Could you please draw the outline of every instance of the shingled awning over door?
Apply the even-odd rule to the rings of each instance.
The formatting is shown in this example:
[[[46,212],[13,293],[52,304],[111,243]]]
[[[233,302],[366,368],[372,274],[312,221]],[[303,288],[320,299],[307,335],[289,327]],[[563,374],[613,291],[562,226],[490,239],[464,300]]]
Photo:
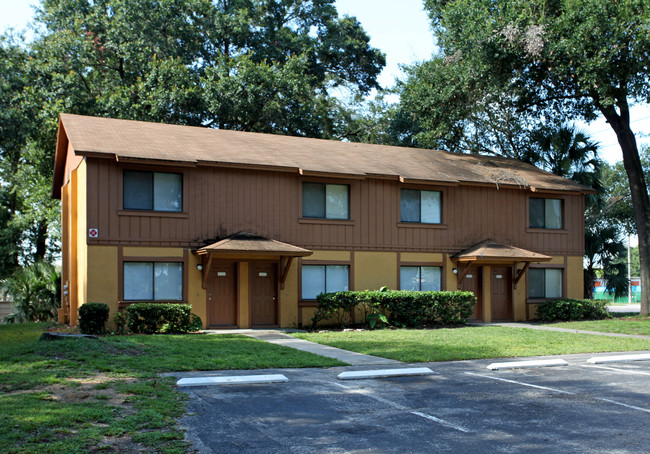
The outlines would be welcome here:
[[[312,255],[312,251],[293,245],[253,234],[248,232],[243,231],[232,235],[212,244],[197,249],[193,252],[198,255],[207,257],[207,263],[203,269],[203,284],[206,284],[211,263],[214,258],[227,257],[239,257],[243,259],[252,259],[271,256],[277,256],[281,263],[280,283],[284,284],[289,269],[294,257],[302,257]]]
[[[462,270],[459,270],[458,279],[459,286],[466,274],[472,264],[488,264],[525,263],[524,267],[518,271],[514,279],[515,286],[520,281],[528,268],[531,262],[546,262],[551,261],[552,257],[517,247],[496,242],[492,240],[486,240],[449,257],[454,261],[464,265]]]

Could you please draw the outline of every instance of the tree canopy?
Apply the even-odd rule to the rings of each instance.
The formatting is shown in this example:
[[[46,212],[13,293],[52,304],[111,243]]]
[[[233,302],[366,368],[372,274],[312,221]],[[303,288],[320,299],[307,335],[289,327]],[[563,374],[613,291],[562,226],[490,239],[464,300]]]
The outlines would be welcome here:
[[[418,140],[425,142],[471,143],[482,122],[490,120],[490,112],[513,112],[515,125],[523,125],[528,131],[527,122],[559,124],[577,118],[589,121],[602,114],[617,135],[629,184],[635,222],[639,233],[642,289],[642,313],[648,314],[650,299],[650,200],[634,134],[630,126],[630,104],[650,101],[650,3],[646,0],[605,1],[597,0],[425,0],[440,51],[432,60],[414,67],[402,90],[404,108],[411,113],[422,129]],[[493,140],[516,139],[522,135],[492,128],[500,133],[487,136]],[[523,149],[514,143],[508,144],[509,150]],[[508,114],[499,116],[508,120]]]
[[[0,234],[1,244],[0,277],[9,275],[15,267],[43,258],[49,260],[57,254],[60,210],[56,201],[49,200],[58,115],[62,112],[220,128],[337,139],[345,135],[347,126],[341,119],[348,107],[331,94],[334,88],[362,94],[379,87],[377,77],[385,64],[384,54],[369,45],[370,39],[355,17],[340,17],[331,0],[42,0],[35,18],[37,32],[29,44],[17,36],[0,36],[0,157]]]

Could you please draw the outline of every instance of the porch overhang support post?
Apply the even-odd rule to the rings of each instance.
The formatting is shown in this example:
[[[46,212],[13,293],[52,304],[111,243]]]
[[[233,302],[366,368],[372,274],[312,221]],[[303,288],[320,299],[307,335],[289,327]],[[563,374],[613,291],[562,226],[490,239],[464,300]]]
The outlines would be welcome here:
[[[287,257],[282,257],[281,260],[281,269],[280,290],[284,290],[285,286],[285,282],[291,265],[294,257],[293,256],[289,256]],[[283,261],[287,261],[283,267],[282,264]]]
[[[472,263],[471,261],[467,261],[465,265],[461,272],[458,276],[459,276],[457,280],[457,288],[460,289],[461,284],[468,272]]]
[[[524,267],[517,273],[515,278],[514,281],[514,287],[516,290],[518,282],[522,279],[522,278],[528,269],[531,262],[527,261],[526,263],[525,261]],[[515,271],[517,267],[517,263],[515,263]]]
[[[210,273],[211,263],[212,265],[213,256],[210,252],[207,255],[207,264],[205,260],[202,261],[204,262],[203,267],[202,274],[203,272],[202,281],[202,288],[205,289],[207,288],[207,281]]]

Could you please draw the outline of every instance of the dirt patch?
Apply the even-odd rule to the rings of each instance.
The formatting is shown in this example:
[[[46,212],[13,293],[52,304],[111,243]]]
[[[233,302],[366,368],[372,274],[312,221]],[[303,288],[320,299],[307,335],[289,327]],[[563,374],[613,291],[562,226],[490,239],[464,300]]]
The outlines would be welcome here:
[[[104,453],[108,452],[123,453],[134,453],[151,452],[151,447],[146,447],[134,442],[130,437],[105,437],[100,444],[89,448],[88,452],[95,453]]]
[[[118,407],[120,416],[133,415],[136,411],[127,401],[127,395],[115,391],[115,385],[125,383],[134,383],[136,378],[114,378],[102,373],[86,378],[69,378],[66,383],[49,385],[42,387],[12,392],[6,394],[19,394],[39,392],[48,394],[47,400],[56,401],[64,403],[84,403],[92,405],[102,402],[109,406]],[[135,442],[128,436],[106,437],[95,446],[88,447],[88,452],[97,453],[134,453],[151,452],[151,448]],[[107,424],[95,423],[99,427],[107,427]]]

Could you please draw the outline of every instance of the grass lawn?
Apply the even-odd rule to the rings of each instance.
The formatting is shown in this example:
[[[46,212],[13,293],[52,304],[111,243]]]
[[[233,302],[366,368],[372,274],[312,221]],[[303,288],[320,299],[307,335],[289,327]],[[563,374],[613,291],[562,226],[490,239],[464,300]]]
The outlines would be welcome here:
[[[618,314],[614,314],[615,318],[604,320],[588,321],[566,322],[562,322],[544,325],[554,327],[603,332],[614,333],[619,333],[635,335],[645,335],[650,336],[650,317],[646,317],[638,315],[622,314],[622,317]]]
[[[465,327],[458,328],[423,330],[387,330],[310,333],[296,333],[294,336],[311,341],[357,352],[408,362],[421,362],[533,356],[618,351],[650,350],[650,340],[610,337],[504,327]]]
[[[185,395],[175,390],[175,379],[160,378],[157,373],[175,371],[293,367],[316,367],[344,365],[337,361],[238,335],[195,335],[109,336],[98,339],[77,339],[50,341],[39,341],[40,334],[49,326],[45,324],[25,324],[21,325],[0,325],[0,453],[157,452],[183,453],[187,451],[183,432],[177,428],[176,421],[185,411]]]

